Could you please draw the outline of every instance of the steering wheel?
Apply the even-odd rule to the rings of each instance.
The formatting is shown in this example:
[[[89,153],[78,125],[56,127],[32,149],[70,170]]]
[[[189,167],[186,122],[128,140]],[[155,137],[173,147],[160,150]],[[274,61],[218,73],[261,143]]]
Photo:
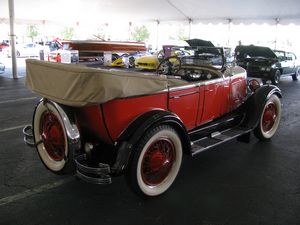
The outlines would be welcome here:
[[[164,59],[160,62],[157,68],[157,74],[169,75],[173,75],[177,73],[178,69],[179,71],[181,67],[181,61],[179,57],[175,56],[171,56]]]

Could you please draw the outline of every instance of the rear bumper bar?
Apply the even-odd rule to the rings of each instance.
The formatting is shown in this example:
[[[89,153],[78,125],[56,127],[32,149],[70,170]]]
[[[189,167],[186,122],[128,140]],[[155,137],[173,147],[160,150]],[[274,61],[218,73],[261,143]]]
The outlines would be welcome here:
[[[95,184],[108,184],[112,183],[111,176],[109,175],[111,170],[110,171],[110,166],[108,165],[109,164],[99,163],[95,165],[90,165],[85,154],[83,154],[75,158],[76,168],[76,174],[78,178],[87,182]]]
[[[35,144],[33,135],[32,126],[30,125],[28,125],[23,128],[24,141],[28,146],[33,147],[35,146]]]

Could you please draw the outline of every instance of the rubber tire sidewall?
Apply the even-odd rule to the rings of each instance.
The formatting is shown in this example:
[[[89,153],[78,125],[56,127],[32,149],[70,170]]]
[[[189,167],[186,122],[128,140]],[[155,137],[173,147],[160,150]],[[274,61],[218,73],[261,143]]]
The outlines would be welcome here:
[[[35,113],[33,123],[33,128],[35,143],[37,143],[41,141],[40,129],[41,117],[43,113],[49,110],[58,118],[61,125],[62,126],[65,140],[65,156],[67,156],[69,151],[68,150],[68,141],[66,132],[61,116],[58,111],[53,105],[49,103],[45,103],[41,102],[37,107]],[[36,145],[37,153],[38,151],[39,156],[46,168],[55,173],[66,173],[66,168],[67,162],[64,158],[60,161],[56,161],[51,158],[48,154],[44,147],[43,143]]]
[[[279,84],[281,74],[280,70],[276,70],[272,79],[272,84],[276,85]],[[277,81],[276,76],[278,76],[279,75],[278,79]]]
[[[281,103],[279,97],[276,95],[274,94],[270,96],[270,97],[266,102],[261,113],[258,126],[254,129],[254,135],[259,139],[263,141],[268,140],[272,138],[276,132],[279,126],[282,111],[281,107]],[[270,102],[274,102],[275,105],[277,110],[277,118],[274,125],[271,130],[272,131],[264,132],[262,126],[263,115],[266,107]]]
[[[128,171],[126,175],[128,181],[133,190],[137,194],[142,197],[150,197],[157,196],[162,194],[168,190],[175,180],[179,172],[182,160],[182,153],[183,155],[181,139],[175,130],[171,127],[167,125],[162,125],[157,127],[153,128],[146,132],[142,138],[137,145]],[[174,145],[175,149],[175,160],[173,163],[171,170],[169,174],[162,183],[154,187],[151,187],[144,183],[141,172],[141,166],[144,154],[148,150],[149,146],[153,143],[153,141],[161,137],[166,137],[171,140]]]
[[[294,75],[292,75],[293,80],[296,81],[299,79],[300,69],[300,68],[297,68],[297,69]]]

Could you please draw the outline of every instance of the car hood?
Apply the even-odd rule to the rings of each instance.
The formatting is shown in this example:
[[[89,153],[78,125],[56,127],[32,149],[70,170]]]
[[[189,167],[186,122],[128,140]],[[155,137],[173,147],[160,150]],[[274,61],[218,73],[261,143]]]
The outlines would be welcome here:
[[[191,46],[198,46],[211,47],[215,47],[211,41],[208,41],[200,39],[190,39],[188,40],[184,40]]]
[[[138,63],[154,63],[152,64],[158,63],[158,61],[157,56],[151,55],[149,56],[143,56],[136,58],[135,62]]]
[[[235,56],[237,60],[248,60],[248,58],[254,58],[254,60],[260,58],[261,61],[263,59],[261,58],[268,59],[277,59],[277,57],[276,55],[270,48],[266,47],[256,46],[252,45],[246,46],[240,45],[235,48]]]

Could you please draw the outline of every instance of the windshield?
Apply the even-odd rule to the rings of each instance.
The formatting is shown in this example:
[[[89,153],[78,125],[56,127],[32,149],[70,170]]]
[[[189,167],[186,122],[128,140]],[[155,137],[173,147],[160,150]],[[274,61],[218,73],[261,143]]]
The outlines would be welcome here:
[[[236,59],[255,58],[259,57],[266,58],[277,58],[275,54],[271,49],[267,47],[263,47],[250,45],[251,46],[237,46],[235,50],[235,53]]]
[[[283,51],[274,50],[274,52],[279,60],[285,60],[285,52]]]
[[[182,64],[186,65],[209,66],[218,69],[222,69],[225,63],[224,54],[223,48],[211,47],[198,47],[195,46],[191,47],[185,47],[185,51],[189,51],[189,55],[187,55],[181,58]]]

